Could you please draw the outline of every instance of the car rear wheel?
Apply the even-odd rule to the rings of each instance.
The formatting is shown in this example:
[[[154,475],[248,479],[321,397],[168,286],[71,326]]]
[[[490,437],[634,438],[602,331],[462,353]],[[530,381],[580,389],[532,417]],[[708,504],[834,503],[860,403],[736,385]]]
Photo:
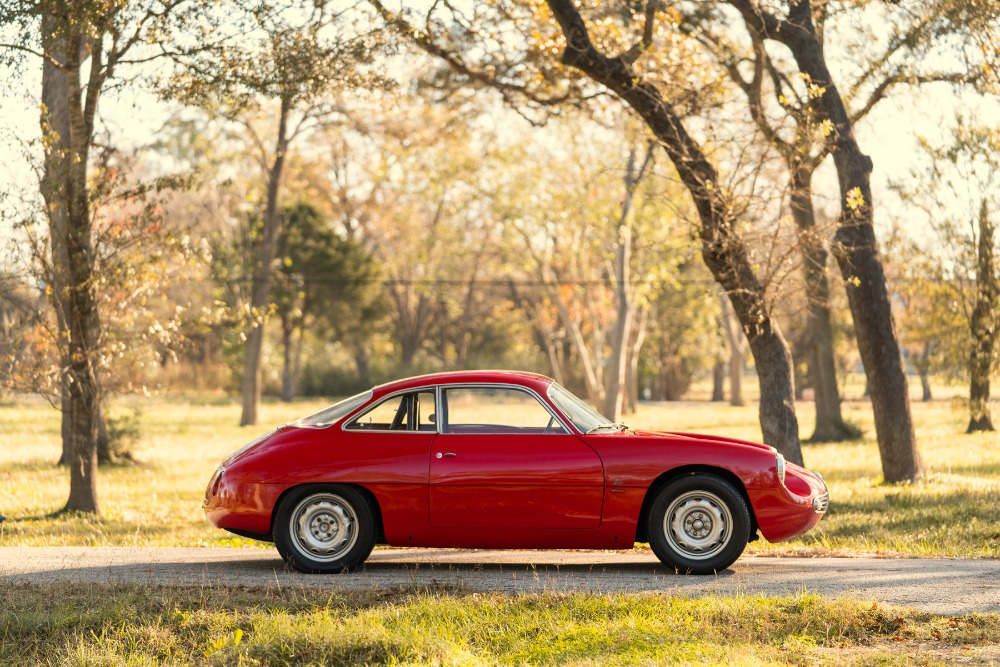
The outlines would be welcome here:
[[[715,475],[698,473],[673,480],[657,493],[650,510],[647,528],[650,546],[660,560],[680,573],[695,574],[712,574],[729,567],[742,553],[748,541],[751,522],[746,501],[731,483]]]
[[[297,570],[309,573],[325,573],[351,571],[363,563],[373,548],[377,532],[372,508],[363,494],[353,487],[336,485],[327,486],[309,485],[292,491],[281,502],[274,523],[273,536],[276,547],[284,560]]]

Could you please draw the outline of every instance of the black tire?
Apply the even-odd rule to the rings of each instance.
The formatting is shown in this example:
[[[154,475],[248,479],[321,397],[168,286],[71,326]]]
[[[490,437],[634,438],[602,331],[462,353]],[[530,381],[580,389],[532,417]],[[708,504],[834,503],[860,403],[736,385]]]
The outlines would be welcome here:
[[[738,559],[749,541],[751,521],[746,501],[733,485],[726,480],[712,474],[696,473],[675,479],[658,491],[651,506],[648,518],[647,533],[651,548],[660,560],[680,574],[713,574],[725,569]]]
[[[277,510],[273,525],[273,539],[278,552],[287,563],[297,570],[308,573],[336,573],[354,570],[364,562],[373,549],[377,533],[375,515],[367,498],[355,488],[341,485],[307,485],[293,490],[283,498]]]

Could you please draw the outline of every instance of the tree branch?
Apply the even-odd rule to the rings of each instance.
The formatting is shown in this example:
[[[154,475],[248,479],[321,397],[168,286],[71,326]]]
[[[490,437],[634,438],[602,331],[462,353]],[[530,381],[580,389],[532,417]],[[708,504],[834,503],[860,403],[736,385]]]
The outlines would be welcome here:
[[[528,86],[502,81],[495,75],[475,69],[466,63],[458,54],[443,47],[434,42],[431,36],[428,12],[428,29],[423,34],[403,18],[401,14],[395,14],[387,9],[379,0],[368,0],[387,23],[416,45],[427,53],[444,61],[451,69],[475,82],[497,90],[515,110],[514,97],[521,96],[537,104],[544,106],[553,106],[566,102],[572,98],[571,94],[552,97],[542,96],[531,90]]]
[[[635,44],[626,52],[621,56],[624,61],[632,65],[643,53],[651,48],[652,44],[656,12],[659,6],[659,0],[648,0],[645,11],[645,17],[643,31],[640,41]]]

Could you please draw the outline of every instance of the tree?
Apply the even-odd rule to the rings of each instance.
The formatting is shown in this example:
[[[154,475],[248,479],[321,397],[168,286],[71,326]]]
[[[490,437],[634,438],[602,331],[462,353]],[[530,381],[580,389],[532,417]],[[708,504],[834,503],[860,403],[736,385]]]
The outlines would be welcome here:
[[[1000,330],[1000,270],[996,258],[998,240],[995,231],[995,220],[1000,203],[995,193],[1000,181],[1000,132],[959,116],[947,142],[937,147],[925,139],[921,141],[924,152],[930,159],[929,171],[920,179],[934,183],[934,187],[908,190],[899,186],[906,201],[925,213],[934,233],[935,245],[920,252],[910,268],[910,300],[930,311],[914,328],[926,343],[935,345],[939,365],[968,377],[970,419],[966,432],[994,430],[989,407],[990,377],[998,362],[996,345]]]
[[[793,462],[802,462],[797,420],[794,413],[793,384],[789,349],[777,323],[770,315],[764,289],[749,259],[749,251],[737,228],[733,202],[722,188],[717,170],[693,136],[688,132],[673,105],[664,98],[657,84],[636,67],[637,59],[654,44],[657,2],[649,3],[643,15],[641,37],[634,42],[634,48],[615,56],[605,55],[592,40],[587,25],[573,2],[566,0],[548,0],[547,4],[567,41],[561,57],[563,63],[584,73],[596,82],[604,85],[642,117],[666,152],[693,199],[699,217],[703,259],[730,299],[756,361],[761,389],[760,418],[764,441],[774,446]]]
[[[766,47],[764,36],[748,22],[750,45],[742,50],[733,36],[734,25],[718,7],[703,2],[687,20],[691,22],[689,32],[707,46],[746,99],[749,115],[769,145],[779,153],[788,170],[790,207],[801,247],[804,282],[807,296],[807,328],[811,382],[815,392],[816,426],[811,441],[834,441],[854,438],[859,431],[842,419],[834,353],[830,284],[826,271],[828,255],[825,231],[818,224],[813,202],[812,184],[815,172],[836,147],[829,138],[834,127],[811,112],[812,100],[825,92],[779,54],[773,56]],[[846,87],[845,101],[852,124],[860,123],[895,87],[946,81],[958,83],[976,79],[977,75],[960,66],[939,70],[922,63],[943,61],[932,57],[939,39],[955,32],[947,26],[955,10],[947,7],[883,7],[879,35],[874,35],[851,16],[863,8],[850,3],[824,2],[815,5],[812,18],[816,31],[831,43],[836,37],[863,61],[856,68],[845,68],[856,76]],[[889,37],[879,39],[889,25]]]
[[[62,433],[71,440],[70,491],[65,510],[98,512],[96,474],[101,395],[98,363],[102,342],[94,236],[94,200],[90,178],[98,108],[105,89],[119,76],[119,67],[130,64],[129,55],[148,43],[159,46],[139,57],[146,60],[167,51],[176,20],[194,28],[200,5],[178,1],[146,3],[66,2],[59,0],[40,0],[30,3],[0,1],[0,26],[6,35],[17,35],[12,42],[0,43],[3,60],[22,66],[25,54],[40,58],[46,69],[43,73],[43,102],[52,104],[51,114],[44,106],[42,121],[46,155],[41,193],[45,199],[49,228],[48,252],[38,243],[32,248],[44,252],[34,259],[49,257],[51,303],[58,315],[59,339],[65,366],[60,374],[68,395],[69,426]]]
[[[638,357],[639,350],[630,348],[629,342],[633,339],[633,332],[639,332],[637,294],[632,276],[633,230],[632,212],[636,191],[653,159],[655,144],[649,143],[644,152],[644,157],[637,161],[637,149],[633,146],[629,151],[625,173],[623,177],[624,195],[622,199],[621,212],[615,227],[615,241],[612,245],[614,252],[612,283],[614,287],[615,317],[611,334],[611,352],[604,410],[604,414],[614,421],[620,421],[625,397],[628,370],[631,365],[629,356]]]
[[[702,325],[704,282],[690,280],[694,274],[687,249],[691,233],[684,194],[673,182],[669,170],[657,166],[653,156],[659,152],[640,124],[620,122],[627,129],[612,129],[568,113],[535,132],[543,139],[530,147],[526,141],[512,157],[496,204],[498,217],[504,221],[505,251],[512,299],[532,327],[537,347],[548,359],[552,375],[567,386],[574,387],[608,417],[617,420],[637,407],[640,381],[658,397],[678,398],[689,382]]]
[[[997,239],[991,218],[992,212],[984,199],[980,205],[976,245],[975,279],[976,283],[975,301],[969,321],[971,335],[974,342],[969,353],[970,403],[970,420],[966,432],[994,431],[989,407],[990,393],[990,375],[994,367],[997,338],[1000,333],[1000,277],[996,260],[996,249]]]
[[[729,4],[739,11],[751,32],[787,47],[796,63],[800,76],[809,87],[807,107],[815,125],[829,129],[827,139],[838,175],[842,211],[834,237],[834,252],[844,277],[859,350],[866,372],[873,410],[884,479],[889,482],[913,481],[921,476],[923,469],[916,443],[906,381],[883,269],[874,232],[870,174],[873,166],[870,158],[862,152],[853,132],[853,120],[827,66],[822,33],[814,23],[812,3],[807,0],[789,4],[780,14],[773,13],[748,0],[729,0]]]
[[[300,376],[303,343],[307,330],[318,337],[332,331],[339,336],[344,328],[340,323],[349,322],[351,326],[367,326],[380,312],[380,280],[371,255],[364,251],[357,242],[342,237],[334,231],[329,221],[312,205],[302,202],[283,210],[284,223],[278,245],[280,268],[276,276],[274,299],[280,320],[284,355],[281,400],[290,401],[296,394]]]
[[[254,6],[242,19],[246,36],[185,61],[185,67],[165,85],[165,95],[205,108],[234,123],[243,123],[251,137],[266,184],[261,241],[256,247],[246,313],[241,425],[256,425],[262,389],[261,364],[265,327],[269,316],[270,295],[281,227],[280,203],[286,162],[294,143],[317,128],[343,116],[338,96],[350,89],[380,85],[383,80],[366,68],[378,47],[374,36],[352,22],[352,9],[330,14],[326,4],[295,0],[278,6],[264,3]],[[273,105],[276,117],[270,149],[251,121],[256,112]]]

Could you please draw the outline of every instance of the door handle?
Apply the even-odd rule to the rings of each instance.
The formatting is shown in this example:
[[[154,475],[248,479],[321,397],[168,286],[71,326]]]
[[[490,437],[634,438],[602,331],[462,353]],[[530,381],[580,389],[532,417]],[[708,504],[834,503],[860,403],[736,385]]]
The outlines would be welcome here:
[[[440,459],[444,457],[455,457],[458,455],[455,453],[451,452],[447,452],[443,453],[439,452],[436,455],[436,459]]]

